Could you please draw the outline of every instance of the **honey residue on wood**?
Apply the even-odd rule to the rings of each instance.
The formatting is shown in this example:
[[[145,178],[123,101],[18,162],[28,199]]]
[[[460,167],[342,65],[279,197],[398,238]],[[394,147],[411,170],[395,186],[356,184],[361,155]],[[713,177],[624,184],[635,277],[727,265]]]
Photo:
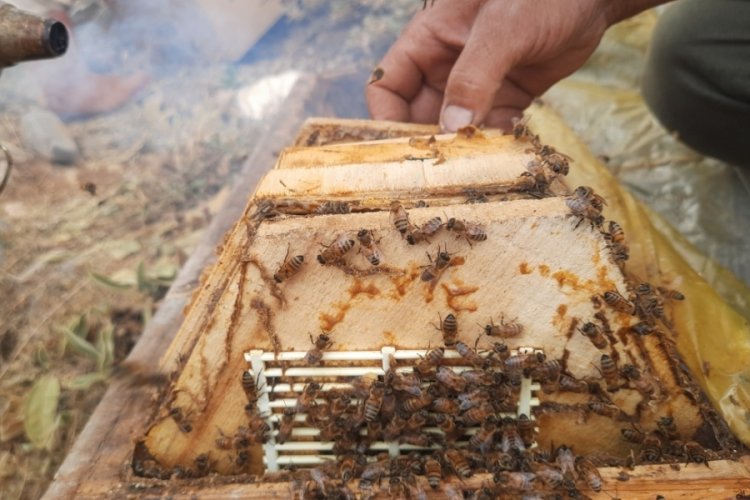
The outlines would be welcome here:
[[[400,276],[391,276],[391,281],[394,286],[394,289],[389,296],[397,300],[405,295],[408,287],[420,274],[418,269],[412,265],[406,273]]]
[[[376,296],[380,294],[380,290],[371,282],[365,285],[361,280],[355,279],[353,283],[348,290],[351,299],[353,299],[360,294],[364,294],[372,297]]]
[[[440,284],[446,293],[446,303],[452,310],[457,312],[464,311],[468,311],[473,312],[477,310],[478,306],[474,301],[464,301],[460,299],[477,291],[480,288],[476,286],[466,286],[462,281],[455,279],[450,284],[442,283]]]
[[[546,277],[548,276],[550,272],[550,268],[546,265],[542,264],[538,266],[538,269],[541,276]]]
[[[520,263],[519,268],[520,273],[525,275],[526,274],[530,274],[532,271],[528,263],[524,261]]]
[[[334,306],[337,310],[331,314],[322,312],[319,315],[320,324],[322,331],[328,332],[332,330],[334,326],[341,322],[344,318],[350,307],[350,304],[335,303]]]

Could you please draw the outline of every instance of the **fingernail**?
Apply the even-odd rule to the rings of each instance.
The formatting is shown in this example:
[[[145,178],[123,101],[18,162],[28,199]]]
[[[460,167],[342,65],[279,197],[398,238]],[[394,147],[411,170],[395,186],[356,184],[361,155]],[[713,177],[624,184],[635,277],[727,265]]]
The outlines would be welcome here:
[[[440,125],[442,130],[446,132],[455,132],[461,128],[471,124],[473,119],[473,111],[454,105],[446,106],[441,115]]]

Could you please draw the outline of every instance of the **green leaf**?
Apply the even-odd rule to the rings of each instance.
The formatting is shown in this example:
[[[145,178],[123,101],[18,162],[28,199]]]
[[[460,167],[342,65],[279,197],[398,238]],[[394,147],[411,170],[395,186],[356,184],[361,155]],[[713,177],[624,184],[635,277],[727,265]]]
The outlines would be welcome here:
[[[85,338],[87,334],[87,319],[86,314],[82,314],[79,318],[77,322],[72,326],[71,330],[77,337]]]
[[[118,289],[127,289],[131,287],[130,283],[125,283],[116,281],[108,277],[95,272],[90,272],[90,277],[97,282],[108,287]]]
[[[75,377],[67,384],[67,388],[73,390],[86,390],[98,383],[106,381],[109,373],[101,371],[99,372],[94,372],[81,375]]]
[[[36,381],[28,395],[26,402],[24,416],[24,425],[26,436],[35,448],[49,448],[52,444],[52,438],[58,426],[57,411],[61,390],[60,383],[57,377],[52,375],[45,375]]]
[[[150,284],[148,279],[146,275],[144,263],[142,260],[138,265],[136,274],[137,282],[137,287],[138,291],[143,292],[148,292],[150,289]]]
[[[80,353],[98,362],[100,361],[101,355],[100,351],[93,345],[85,339],[78,336],[73,332],[65,327],[62,331],[71,347]]]
[[[97,339],[97,348],[100,355],[98,370],[102,372],[111,365],[114,355],[114,346],[113,329],[111,325],[106,325],[100,330]]]

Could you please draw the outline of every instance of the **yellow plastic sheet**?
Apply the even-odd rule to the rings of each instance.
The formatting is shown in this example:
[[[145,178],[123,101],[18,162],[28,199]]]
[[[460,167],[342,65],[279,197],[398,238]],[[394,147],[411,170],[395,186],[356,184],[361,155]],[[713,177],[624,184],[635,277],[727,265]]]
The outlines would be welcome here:
[[[747,304],[750,296],[746,287],[718,266],[711,264],[652,211],[634,198],[580,140],[556,112],[544,105],[535,105],[528,112],[531,117],[530,125],[535,132],[540,134],[543,142],[551,145],[575,159],[567,179],[570,186],[589,185],[608,202],[604,212],[605,218],[618,221],[625,231],[630,247],[630,259],[627,264],[627,271],[650,283],[677,289],[687,297],[684,302],[675,302],[673,307],[675,340],[680,353],[716,408],[720,411],[737,437],[750,446],[750,325],[745,317],[726,302],[707,278],[694,270],[691,263],[711,273],[709,279],[739,299],[738,305]]]

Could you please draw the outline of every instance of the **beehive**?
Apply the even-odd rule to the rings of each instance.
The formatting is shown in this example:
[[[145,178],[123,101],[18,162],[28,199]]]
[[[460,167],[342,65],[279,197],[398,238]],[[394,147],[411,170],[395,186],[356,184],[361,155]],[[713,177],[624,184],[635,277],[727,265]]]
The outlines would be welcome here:
[[[738,447],[722,420],[708,406],[680,360],[671,337],[671,316],[679,313],[680,302],[652,290],[664,312],[644,319],[646,292],[635,293],[641,281],[624,271],[607,226],[571,213],[571,190],[548,164],[538,168],[547,152],[528,138],[468,130],[455,136],[430,136],[346,145],[288,149],[261,183],[245,215],[225,240],[219,260],[197,291],[180,334],[165,358],[179,373],[135,458],[136,471],[151,476],[261,473],[269,469],[323,465],[331,482],[339,483],[330,465],[344,454],[299,411],[288,443],[276,444],[284,409],[298,406],[299,395],[318,381],[321,385],[314,398],[324,408],[329,390],[347,392],[355,376],[385,384],[388,370],[408,375],[430,350],[445,344],[440,324],[449,313],[458,318],[458,339],[488,362],[480,368],[509,375],[506,364],[496,362],[497,343],[504,343],[511,354],[527,359],[502,407],[494,405],[496,447],[503,448],[502,419],[526,414],[537,428],[530,446],[556,454],[563,444],[601,464],[620,465],[630,462],[701,460],[731,455]],[[466,431],[453,442],[366,438],[371,463],[382,452],[392,458],[412,452],[439,457],[445,448],[471,449],[471,437],[481,430],[478,422],[467,422]],[[474,241],[444,226],[428,240],[412,246],[394,224],[393,201],[404,207],[413,231],[437,216],[478,225],[487,239]],[[316,258],[340,238],[354,242],[342,258],[323,266]],[[310,366],[303,358],[321,332],[330,337],[321,363]],[[457,374],[477,368],[454,350],[447,345],[444,364]],[[363,230],[371,233],[383,259],[374,267],[356,235]],[[523,325],[522,332],[504,339],[485,335],[485,328],[505,322]],[[605,303],[605,292],[616,292],[641,304],[631,311],[620,310]],[[302,266],[279,283],[275,278],[287,258],[304,255]],[[367,391],[354,396],[345,414],[361,415],[371,397]],[[660,438],[659,450],[623,439],[623,433]],[[269,424],[264,453],[250,429],[257,420]],[[462,398],[428,376],[420,382],[420,392],[436,385],[443,396]],[[423,272],[433,269],[441,251],[449,255],[448,267],[423,281]],[[241,382],[244,372],[260,388],[249,404]],[[429,417],[418,433],[441,437],[436,420]],[[357,434],[368,435],[367,421],[380,420],[386,426],[394,415],[359,420]],[[550,381],[539,365],[555,360],[561,371]],[[594,340],[583,334],[588,323],[601,333]],[[302,142],[318,142],[319,129]],[[311,479],[310,494],[322,486]],[[502,481],[522,480],[523,476],[505,476]],[[538,479],[530,487],[550,488]],[[586,479],[578,470],[572,479]],[[440,413],[426,405],[428,415]]]

